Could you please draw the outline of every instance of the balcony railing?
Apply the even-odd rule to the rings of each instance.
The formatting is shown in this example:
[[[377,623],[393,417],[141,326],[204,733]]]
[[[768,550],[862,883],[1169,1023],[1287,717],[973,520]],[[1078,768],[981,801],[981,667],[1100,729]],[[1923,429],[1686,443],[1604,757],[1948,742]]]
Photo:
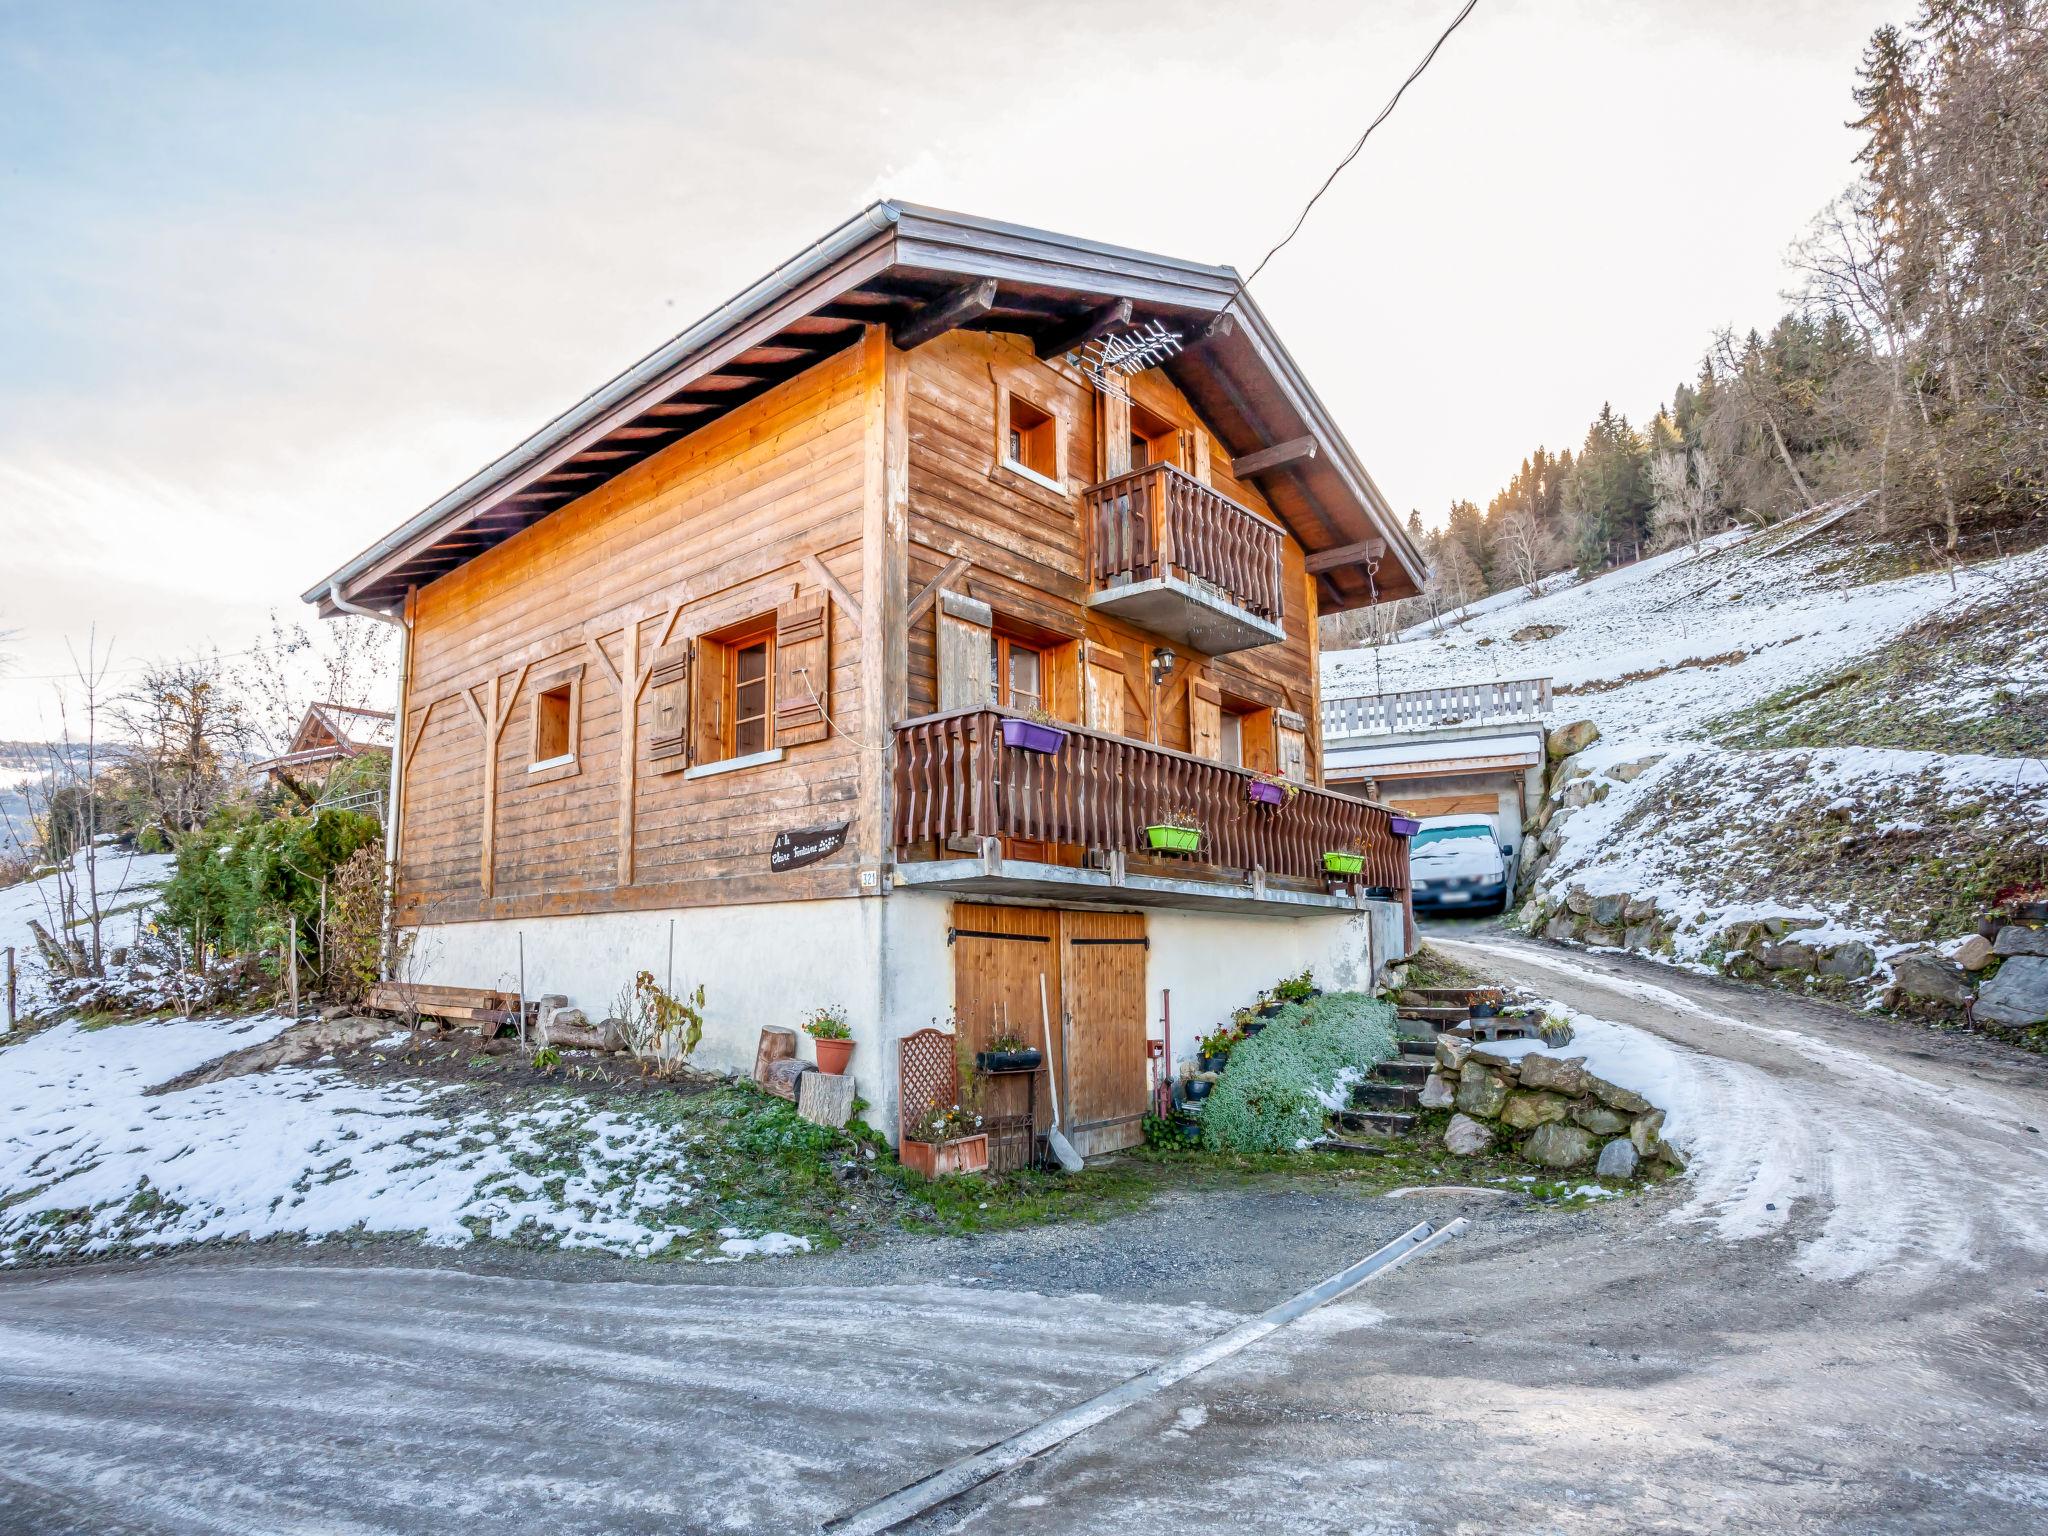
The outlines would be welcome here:
[[[1321,728],[1326,742],[1346,737],[1420,732],[1456,726],[1537,722],[1552,709],[1552,679],[1539,678],[1456,685],[1375,694],[1323,695]]]
[[[1392,834],[1389,811],[1374,803],[1306,786],[1277,808],[1251,803],[1245,795],[1249,772],[1131,739],[1064,725],[1069,737],[1060,751],[1048,755],[1004,746],[1001,737],[1002,710],[980,708],[922,717],[895,727],[895,845],[1003,838],[1128,854],[1148,851],[1147,829],[1176,811],[1187,812],[1203,831],[1202,849],[1186,859],[1190,879],[1212,878],[1201,865],[1326,888],[1325,852],[1363,851],[1365,864],[1353,884],[1404,889],[1408,882],[1407,841]]]
[[[1283,611],[1281,551],[1284,534],[1278,526],[1171,465],[1161,463],[1134,470],[1091,487],[1085,493],[1092,582],[1099,589],[1172,578],[1207,589],[1268,624],[1279,625]]]

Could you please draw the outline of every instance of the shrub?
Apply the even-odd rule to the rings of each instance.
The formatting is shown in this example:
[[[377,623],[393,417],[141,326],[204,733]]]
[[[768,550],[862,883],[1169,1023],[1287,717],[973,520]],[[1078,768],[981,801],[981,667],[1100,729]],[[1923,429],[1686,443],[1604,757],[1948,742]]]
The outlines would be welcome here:
[[[283,945],[289,925],[298,926],[301,952],[310,959],[319,953],[321,894],[337,869],[361,848],[382,838],[376,818],[334,809],[273,816],[246,804],[223,806],[179,845],[177,868],[161,897],[164,920],[191,935],[194,943],[216,945],[229,954],[273,954]]]
[[[1262,1031],[1239,1044],[1231,1051],[1230,1065],[1203,1107],[1204,1142],[1210,1150],[1246,1153],[1290,1151],[1321,1134],[1328,1107],[1325,1097],[1336,1092],[1347,1072],[1361,1075],[1394,1054],[1393,1008],[1362,993],[1332,993],[1308,1002],[1287,1004]]]
[[[802,1025],[803,1031],[816,1039],[843,1040],[852,1038],[843,1006],[834,1004],[818,1008]]]

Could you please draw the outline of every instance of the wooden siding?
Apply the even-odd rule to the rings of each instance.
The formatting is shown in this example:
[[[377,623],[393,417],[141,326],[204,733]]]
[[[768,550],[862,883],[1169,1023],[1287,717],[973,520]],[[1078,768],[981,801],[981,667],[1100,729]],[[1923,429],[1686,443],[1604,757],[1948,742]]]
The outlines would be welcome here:
[[[405,732],[419,737],[407,760],[399,892],[403,919],[424,922],[854,893],[857,847],[803,871],[771,876],[766,857],[776,831],[850,818],[859,789],[861,628],[837,611],[830,629],[829,709],[836,728],[823,741],[787,748],[784,761],[698,778],[646,771],[651,701],[637,697],[640,766],[632,807],[631,884],[620,885],[622,694],[636,692],[628,625],[636,630],[643,667],[658,644],[828,594],[808,555],[817,555],[853,603],[861,602],[863,517],[872,457],[879,456],[869,398],[880,394],[880,332],[778,388],[419,591]],[[537,683],[582,664],[579,761],[567,776],[527,775]],[[482,861],[486,729],[494,677],[503,695],[490,892],[485,894]]]
[[[1313,669],[1315,584],[1307,575],[1302,549],[1291,537],[1283,540],[1284,641],[1212,660],[1182,654],[1155,704],[1148,672],[1155,638],[1108,615],[1087,611],[1084,537],[1077,491],[1098,479],[1105,460],[1097,435],[1096,390],[1063,362],[1040,362],[1020,337],[956,331],[909,354],[909,590],[918,593],[958,558],[968,563],[950,586],[988,604],[998,617],[1052,639],[1088,639],[1114,651],[1125,678],[1124,733],[1179,750],[1191,750],[1188,687],[1198,668],[1222,693],[1249,704],[1283,707],[1312,718],[1317,700]],[[996,459],[996,402],[1003,387],[1062,417],[1069,495],[1062,496],[1002,467]],[[1271,508],[1254,485],[1231,476],[1231,458],[1173,383],[1155,371],[1133,381],[1135,402],[1190,434],[1206,462],[1194,470],[1224,495],[1271,517]],[[907,714],[915,716],[939,710],[935,612],[927,609],[908,634]],[[1309,776],[1320,773],[1318,746],[1311,740]]]

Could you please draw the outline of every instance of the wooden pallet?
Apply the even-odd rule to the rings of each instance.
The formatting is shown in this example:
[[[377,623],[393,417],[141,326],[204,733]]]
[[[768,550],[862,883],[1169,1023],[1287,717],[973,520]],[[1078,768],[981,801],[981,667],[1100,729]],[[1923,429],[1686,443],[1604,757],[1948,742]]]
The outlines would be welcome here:
[[[517,1022],[517,998],[497,990],[439,985],[381,982],[372,988],[366,1002],[370,1008],[404,1017],[431,1017],[455,1024],[474,1024],[485,1039],[494,1036],[502,1026]]]

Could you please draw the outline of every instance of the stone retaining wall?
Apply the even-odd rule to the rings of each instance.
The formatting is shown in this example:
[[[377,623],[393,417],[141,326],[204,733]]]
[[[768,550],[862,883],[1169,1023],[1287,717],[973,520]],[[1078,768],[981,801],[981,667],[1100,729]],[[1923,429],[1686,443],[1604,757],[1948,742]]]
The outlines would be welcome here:
[[[1446,1034],[1438,1039],[1435,1062],[1420,1099],[1422,1107],[1455,1109],[1443,1140],[1448,1150],[1463,1157],[1498,1148],[1504,1140],[1517,1155],[1542,1166],[1562,1170],[1589,1166],[1602,1177],[1632,1178],[1644,1162],[1659,1161],[1682,1168],[1683,1156],[1661,1137],[1665,1114],[1640,1095],[1585,1070],[1584,1059],[1534,1052],[1514,1057]]]

